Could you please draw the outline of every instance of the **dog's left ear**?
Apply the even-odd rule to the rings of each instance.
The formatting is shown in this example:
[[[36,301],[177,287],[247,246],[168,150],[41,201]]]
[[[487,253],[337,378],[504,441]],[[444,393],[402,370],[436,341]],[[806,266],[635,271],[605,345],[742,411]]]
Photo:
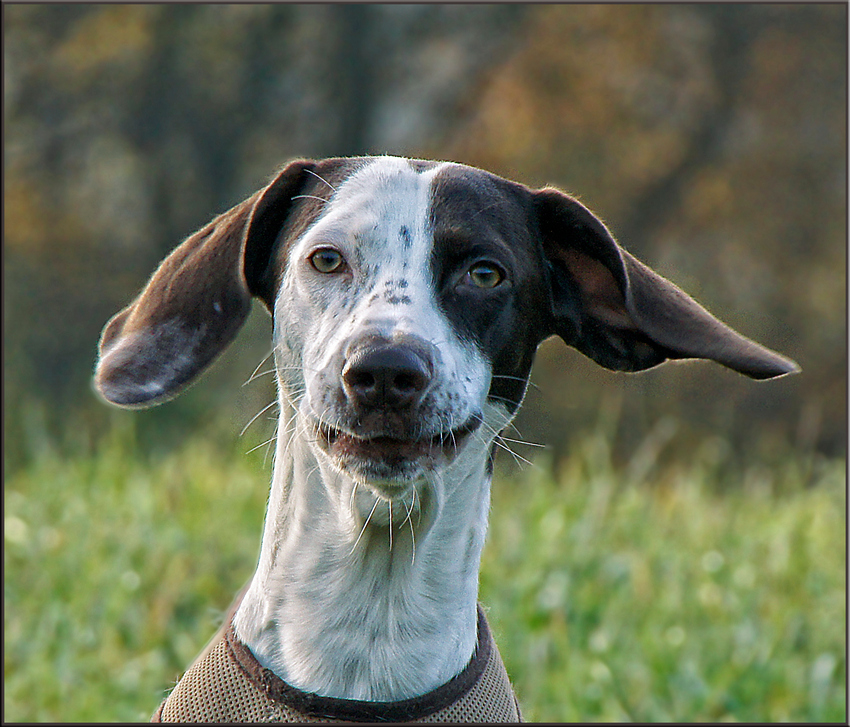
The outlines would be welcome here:
[[[219,216],[184,241],[162,262],[136,300],[113,317],[103,329],[94,381],[97,391],[109,402],[124,407],[138,407],[156,404],[174,395],[201,372],[233,339],[250,312],[252,295],[262,298],[268,307],[272,306],[268,266],[277,237],[292,206],[292,200],[302,187],[307,170],[315,166],[313,162],[297,161],[290,164],[266,187]]]
[[[713,360],[755,379],[771,378],[800,371],[796,363],[748,339],[722,323],[676,286],[620,248],[602,222],[576,200],[555,189],[548,188],[534,192],[543,248],[549,266],[553,332],[604,367],[615,370],[636,371],[652,367],[668,359],[700,358]]]

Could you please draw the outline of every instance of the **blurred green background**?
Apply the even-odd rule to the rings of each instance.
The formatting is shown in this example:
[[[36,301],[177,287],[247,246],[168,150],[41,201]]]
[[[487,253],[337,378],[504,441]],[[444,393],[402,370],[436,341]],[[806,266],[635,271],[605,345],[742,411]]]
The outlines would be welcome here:
[[[789,637],[785,679],[806,694],[742,694],[712,711],[702,696],[681,709],[663,694],[645,710],[612,693],[603,668],[611,628],[580,619],[549,581],[537,581],[550,616],[530,615],[516,648],[552,633],[551,613],[566,613],[577,664],[583,649],[604,696],[588,702],[580,680],[569,694],[581,710],[530,698],[526,712],[539,718],[783,718],[838,717],[844,694],[833,691],[843,672],[843,605],[828,612],[842,624],[822,646],[826,623],[808,599],[843,591],[844,520],[815,536],[820,521],[844,510],[843,469],[847,441],[846,232],[847,198],[847,6],[842,4],[517,5],[4,5],[4,230],[3,249],[5,557],[6,719],[135,719],[157,701],[140,684],[162,691],[197,650],[214,624],[196,620],[218,607],[250,574],[258,541],[269,466],[241,454],[272,435],[272,423],[260,420],[240,439],[241,428],[274,397],[269,375],[242,386],[268,351],[270,323],[258,305],[238,339],[196,387],[166,406],[135,413],[110,410],[95,398],[89,382],[101,325],[139,290],[159,260],[187,234],[259,188],[278,166],[292,158],[379,153],[457,160],[536,186],[553,184],[577,195],[603,218],[623,245],[741,332],[799,361],[803,375],[758,384],[712,364],[676,364],[634,376],[608,373],[553,339],[541,345],[527,399],[515,425],[522,439],[546,444],[544,490],[558,500],[570,465],[602,445],[606,454],[585,473],[626,481],[623,497],[646,497],[640,519],[652,533],[660,482],[673,489],[683,466],[708,494],[693,506],[762,513],[765,538],[827,537],[806,569],[760,594],[810,613],[812,635]],[[170,462],[226,464],[213,455],[196,456],[202,440],[212,441],[253,472],[247,514],[238,526],[213,519],[219,576],[190,569],[170,581],[188,592],[156,599],[171,558],[205,550],[200,504],[220,496],[211,485],[180,515]],[[122,524],[139,541],[121,551],[115,525],[138,483],[151,483],[149,526]],[[517,522],[533,529],[538,514],[508,505],[511,522],[491,532],[493,554],[513,542],[541,579],[547,572],[532,542],[523,550],[509,534]],[[510,623],[509,594],[490,589],[507,566],[493,557],[481,585]],[[115,666],[99,674],[87,660],[136,659],[151,656],[128,677]],[[77,680],[56,682],[52,699],[36,686],[70,672],[104,692],[83,697]],[[71,575],[96,591],[73,607]],[[128,702],[111,712],[106,700],[119,679]],[[520,656],[505,653],[516,682],[526,683]],[[693,546],[695,562],[715,551],[707,540]],[[228,530],[243,545],[227,551],[219,541]],[[80,642],[64,652],[56,643],[71,631]],[[563,503],[565,518],[585,512],[571,500]],[[724,554],[733,588],[736,554]],[[726,541],[746,544],[746,524]],[[606,564],[582,577],[604,581]],[[126,599],[110,611],[115,584]],[[33,630],[43,634],[41,651],[31,646]],[[513,491],[497,483],[494,502]],[[668,552],[660,540],[642,553]],[[147,562],[158,542],[162,561]],[[637,692],[652,686],[635,676]],[[560,569],[577,554],[564,552]]]

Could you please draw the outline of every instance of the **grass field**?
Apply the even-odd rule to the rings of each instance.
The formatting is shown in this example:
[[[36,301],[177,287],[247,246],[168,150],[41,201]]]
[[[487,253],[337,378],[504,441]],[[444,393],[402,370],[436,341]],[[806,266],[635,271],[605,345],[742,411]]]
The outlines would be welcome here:
[[[623,467],[615,468],[601,438],[576,444],[571,457],[558,469],[547,463],[501,474],[494,487],[492,520],[481,580],[481,596],[528,721],[846,721],[845,462],[791,461],[778,467],[722,468],[710,442],[686,463],[658,469],[642,451]],[[250,576],[257,555],[269,473],[260,451],[245,457],[245,441],[232,446],[195,437],[163,457],[140,452],[132,431],[117,431],[91,453],[67,456],[45,449],[36,463],[9,475],[5,486],[4,717],[6,721],[147,721],[167,689],[215,631],[232,596]]]

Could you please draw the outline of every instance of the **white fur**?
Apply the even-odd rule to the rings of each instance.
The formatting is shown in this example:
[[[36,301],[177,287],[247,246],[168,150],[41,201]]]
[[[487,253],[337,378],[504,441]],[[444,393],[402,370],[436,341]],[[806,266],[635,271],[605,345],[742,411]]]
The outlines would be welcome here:
[[[490,493],[487,460],[492,439],[510,420],[505,408],[486,402],[492,372],[488,361],[474,345],[461,339],[439,309],[429,271],[432,238],[429,227],[430,185],[439,168],[417,175],[403,159],[379,158],[341,184],[319,218],[293,246],[275,312],[275,354],[281,412],[271,493],[258,568],[234,620],[236,631],[262,664],[299,689],[332,697],[389,702],[420,695],[448,681],[467,665],[475,647],[477,583],[481,552],[485,539]],[[434,435],[479,416],[484,423],[468,438],[448,465],[423,471],[409,482],[356,481],[315,444],[308,422],[335,416],[331,395],[335,364],[348,342],[366,330],[378,330],[387,337],[404,333],[432,342],[439,354],[422,432]],[[351,277],[316,275],[307,259],[312,249],[331,244],[343,253],[352,269]],[[400,227],[408,229],[410,244],[405,248],[398,239]]]

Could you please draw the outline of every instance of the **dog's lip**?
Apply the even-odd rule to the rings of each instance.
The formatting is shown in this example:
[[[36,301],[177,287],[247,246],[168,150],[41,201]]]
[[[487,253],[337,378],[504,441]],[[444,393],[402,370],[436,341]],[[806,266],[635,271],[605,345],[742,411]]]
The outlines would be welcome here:
[[[471,433],[478,429],[481,423],[480,417],[471,416],[462,426],[449,430],[442,431],[434,435],[417,438],[403,438],[380,434],[363,436],[336,428],[320,420],[316,421],[315,426],[320,442],[325,449],[343,451],[371,459],[400,458],[410,458],[439,451],[456,451]]]

